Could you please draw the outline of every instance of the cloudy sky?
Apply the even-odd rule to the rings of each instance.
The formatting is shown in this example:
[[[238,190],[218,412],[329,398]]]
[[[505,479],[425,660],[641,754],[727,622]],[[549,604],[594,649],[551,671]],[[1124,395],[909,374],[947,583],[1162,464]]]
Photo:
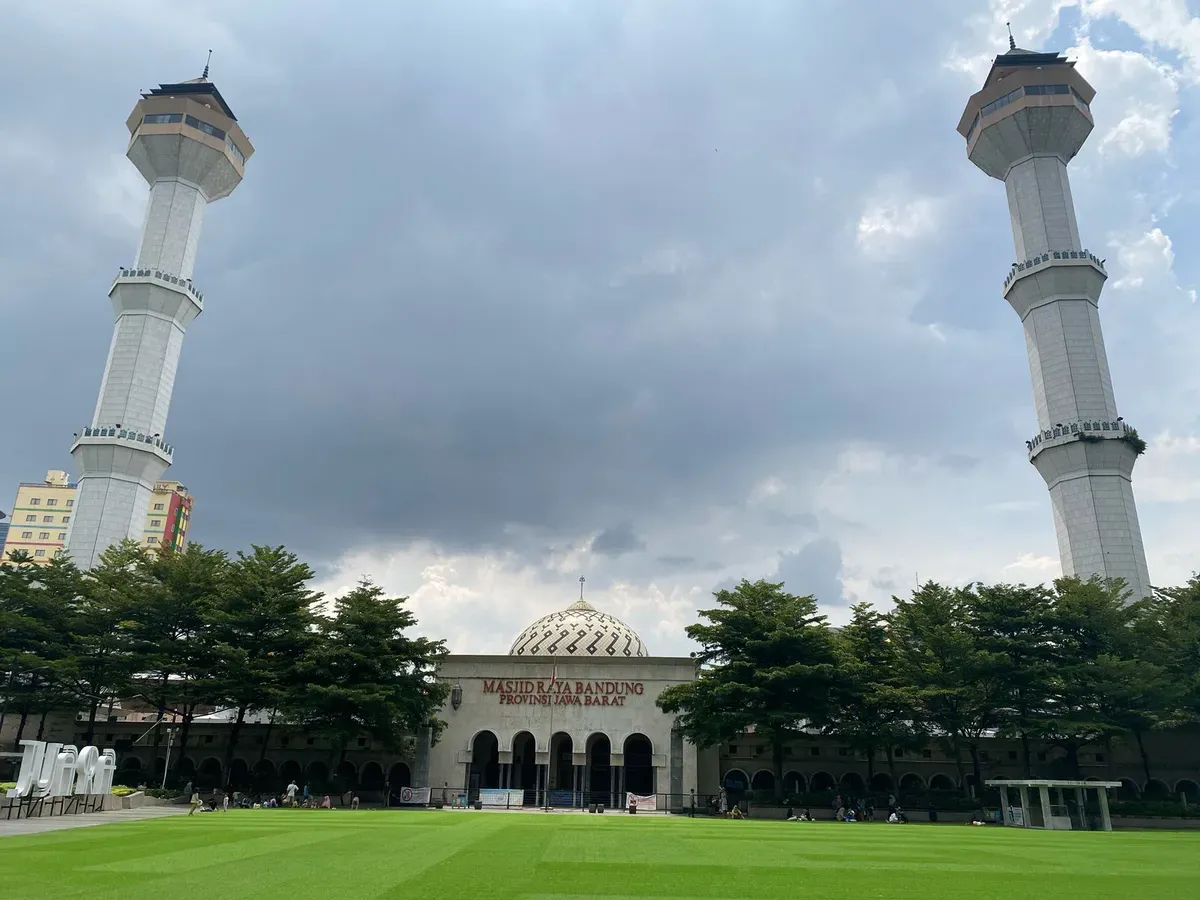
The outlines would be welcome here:
[[[1013,252],[1003,188],[970,165],[954,126],[1012,25],[1022,47],[1066,51],[1097,90],[1095,132],[1070,169],[1084,244],[1109,261],[1102,316],[1120,409],[1151,443],[1134,476],[1153,582],[1178,583],[1200,565],[1200,253],[1200,5],[1193,0],[809,0],[456,0],[451,4],[122,0],[0,1],[0,354],[9,424],[0,454],[0,498],[69,460],[70,435],[90,419],[111,333],[108,279],[135,255],[147,188],[125,156],[125,119],[143,88],[196,76],[213,47],[213,77],[257,148],[242,187],[209,210],[195,275],[207,308],[187,334],[167,436],[178,447],[172,473],[196,494],[193,539],[227,549],[282,542],[312,561],[330,592],[367,575],[414,601],[423,626],[461,652],[502,652],[525,623],[574,599],[583,574],[592,603],[633,623],[655,653],[687,652],[683,630],[716,587],[746,576],[780,578],[796,593],[814,593],[835,622],[856,599],[884,604],[920,579],[1042,581],[1059,573],[1048,495],[1022,444],[1036,428],[1022,328],[1000,293]]]

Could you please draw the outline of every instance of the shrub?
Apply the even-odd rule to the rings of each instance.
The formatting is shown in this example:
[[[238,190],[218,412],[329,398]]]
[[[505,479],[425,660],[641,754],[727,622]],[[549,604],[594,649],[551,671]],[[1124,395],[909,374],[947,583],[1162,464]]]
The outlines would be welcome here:
[[[1121,816],[1149,818],[1200,818],[1200,805],[1189,804],[1187,808],[1177,801],[1149,801],[1145,800],[1131,801],[1122,801],[1114,800],[1109,802],[1112,815]]]

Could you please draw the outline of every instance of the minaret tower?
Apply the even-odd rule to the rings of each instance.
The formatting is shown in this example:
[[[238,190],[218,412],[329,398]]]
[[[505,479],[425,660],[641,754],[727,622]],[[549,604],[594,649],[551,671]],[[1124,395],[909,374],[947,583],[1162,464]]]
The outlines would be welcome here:
[[[93,421],[75,435],[72,451],[80,486],[66,550],[81,568],[91,568],[108,547],[128,537],[141,540],[151,489],[172,461],[173,449],[164,436],[175,377],[186,328],[203,309],[203,296],[191,280],[206,205],[230,194],[240,183],[253,148],[221,94],[208,79],[207,65],[201,78],[177,84],[165,84],[143,94],[126,123],[132,137],[126,154],[150,185],[149,201],[136,262],[118,273],[109,291],[116,321]]]
[[[1056,53],[1035,53],[1017,48],[1010,37],[1010,51],[996,58],[982,89],[970,98],[957,130],[966,138],[969,160],[987,174],[1005,183],[1017,259],[1003,284],[1004,296],[1024,324],[1039,430],[1027,444],[1029,457],[1050,491],[1063,573],[1086,578],[1096,575],[1123,579],[1135,600],[1149,595],[1150,583],[1131,482],[1134,462],[1145,446],[1117,411],[1097,306],[1107,274],[1102,261],[1081,246],[1066,166],[1094,128],[1089,105],[1096,93],[1068,60]]]

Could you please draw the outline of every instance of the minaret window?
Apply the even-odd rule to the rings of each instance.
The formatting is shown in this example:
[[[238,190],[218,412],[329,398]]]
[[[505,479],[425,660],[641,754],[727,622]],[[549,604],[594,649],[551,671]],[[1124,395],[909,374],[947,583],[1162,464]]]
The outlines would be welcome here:
[[[184,121],[188,126],[222,140],[227,138],[226,132],[208,123],[202,121],[192,116],[188,115]]]
[[[1060,94],[1064,95],[1070,92],[1069,86],[1064,84],[1056,85],[1031,85],[1025,86],[1024,90],[1026,95],[1039,95]]]
[[[153,114],[145,115],[143,119],[143,124],[176,124],[183,121],[183,115],[180,113],[166,113],[164,114]]]

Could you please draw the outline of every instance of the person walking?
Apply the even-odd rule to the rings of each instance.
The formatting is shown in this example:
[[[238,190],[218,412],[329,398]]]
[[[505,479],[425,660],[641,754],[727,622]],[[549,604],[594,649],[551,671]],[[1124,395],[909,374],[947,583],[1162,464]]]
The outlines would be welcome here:
[[[222,802],[222,812],[228,812],[230,805],[230,797],[227,791],[223,793]]]
[[[293,779],[287,786],[286,791],[286,804],[290,807],[295,806],[296,795],[299,788]]]
[[[189,816],[194,815],[200,805],[200,797],[198,791],[193,791],[189,801]]]

